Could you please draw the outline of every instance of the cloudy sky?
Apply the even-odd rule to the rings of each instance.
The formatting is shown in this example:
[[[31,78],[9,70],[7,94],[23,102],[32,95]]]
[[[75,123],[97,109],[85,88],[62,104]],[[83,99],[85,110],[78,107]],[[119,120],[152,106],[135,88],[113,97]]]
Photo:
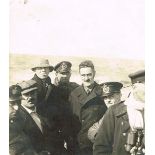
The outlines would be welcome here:
[[[144,0],[10,0],[10,53],[44,54],[72,56],[95,56],[127,58],[144,59]]]

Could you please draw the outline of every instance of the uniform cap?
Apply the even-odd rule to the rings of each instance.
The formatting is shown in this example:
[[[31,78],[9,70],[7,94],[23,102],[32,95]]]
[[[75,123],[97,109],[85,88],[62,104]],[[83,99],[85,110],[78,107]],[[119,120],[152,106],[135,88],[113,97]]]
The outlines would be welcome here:
[[[137,83],[141,83],[145,82],[145,70],[139,70],[139,71],[132,73],[128,75],[131,80],[132,84]]]
[[[22,89],[22,92],[20,93],[25,94],[32,91],[37,90],[37,84],[36,86],[37,83],[33,80],[27,80],[29,81],[24,81],[19,84]]]
[[[119,82],[106,82],[99,85],[102,87],[103,92],[103,96],[107,96],[111,95],[115,93],[119,93],[121,89],[123,86],[123,84]]]
[[[13,101],[21,100],[21,92],[22,90],[20,86],[16,85],[13,85],[9,87],[9,100],[10,102]]]
[[[36,68],[41,67],[49,67],[51,73],[53,70],[53,66],[50,65],[48,59],[43,59],[43,58],[39,60],[38,61],[36,64],[35,63],[31,69],[33,71],[35,71]]]
[[[68,61],[63,61],[59,63],[54,67],[54,70],[58,73],[59,72],[60,73],[64,73],[72,71],[71,70],[72,64]]]

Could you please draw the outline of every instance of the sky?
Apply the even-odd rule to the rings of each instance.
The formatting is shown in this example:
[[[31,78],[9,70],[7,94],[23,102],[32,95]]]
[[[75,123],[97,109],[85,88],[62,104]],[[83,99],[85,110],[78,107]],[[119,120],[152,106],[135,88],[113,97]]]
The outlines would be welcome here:
[[[19,53],[52,55],[71,56],[82,56],[113,57],[137,59],[144,59],[145,41],[144,32],[145,26],[144,21],[145,19],[144,8],[144,0],[75,0],[10,0],[10,53]]]

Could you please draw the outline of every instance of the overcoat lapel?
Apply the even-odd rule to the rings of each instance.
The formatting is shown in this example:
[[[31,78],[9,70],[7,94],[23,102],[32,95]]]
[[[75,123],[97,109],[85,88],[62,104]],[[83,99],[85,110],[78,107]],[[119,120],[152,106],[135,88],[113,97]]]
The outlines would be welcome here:
[[[78,94],[79,98],[79,103],[81,104],[81,108],[89,101],[97,96],[96,91],[95,93],[95,89],[97,85],[95,82],[94,87],[89,95],[87,95],[82,85],[81,87],[80,85],[79,90],[79,96]]]
[[[38,85],[37,84],[38,90],[40,90],[45,91],[41,93],[45,94],[46,92],[45,88],[41,79],[40,80],[36,74],[35,74],[33,78],[32,79],[36,81]]]
[[[33,119],[27,111],[22,107],[21,106],[21,110],[24,112],[25,116],[25,124],[26,126],[30,126],[32,128],[36,128],[33,130],[36,130],[36,132],[41,132],[39,133],[43,134]],[[42,119],[39,117],[41,121],[42,129],[44,125],[43,123],[42,125]],[[44,133],[44,128],[43,131]]]

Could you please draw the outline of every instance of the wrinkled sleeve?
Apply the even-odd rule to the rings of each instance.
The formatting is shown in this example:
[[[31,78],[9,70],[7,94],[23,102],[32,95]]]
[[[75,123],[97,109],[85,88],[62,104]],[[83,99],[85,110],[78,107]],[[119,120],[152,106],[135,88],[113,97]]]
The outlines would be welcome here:
[[[105,114],[97,135],[95,141],[93,148],[93,155],[111,155],[112,153],[112,149],[114,133],[114,125],[115,123],[113,111],[111,107],[110,107]]]
[[[95,141],[95,139],[98,132],[100,126],[103,119],[103,116],[99,121],[93,124],[94,125],[90,127],[88,131],[88,138],[93,144]]]

